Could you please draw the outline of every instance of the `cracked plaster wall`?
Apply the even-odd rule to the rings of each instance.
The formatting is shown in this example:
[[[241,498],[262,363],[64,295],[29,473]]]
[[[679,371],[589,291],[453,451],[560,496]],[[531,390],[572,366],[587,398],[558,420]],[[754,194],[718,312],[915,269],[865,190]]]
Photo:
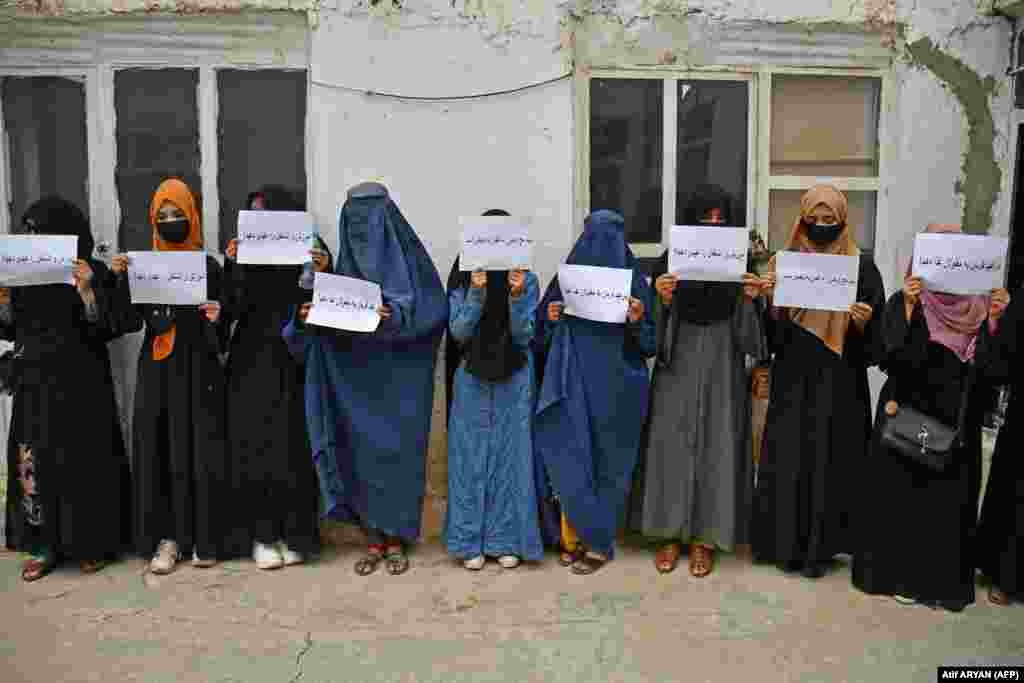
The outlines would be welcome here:
[[[574,194],[575,142],[574,84],[570,79],[509,95],[446,103],[411,102],[367,95],[364,90],[420,96],[451,96],[520,88],[579,69],[673,64],[683,66],[777,64],[773,56],[757,59],[758,44],[740,58],[730,57],[729,42],[767,27],[784,27],[808,46],[799,50],[802,65],[836,66],[835,52],[823,36],[868,34],[883,47],[861,53],[866,66],[888,57],[895,84],[884,115],[883,211],[878,215],[877,257],[889,292],[897,288],[915,233],[929,221],[964,222],[969,231],[1006,234],[1009,219],[1011,179],[1011,103],[1007,77],[1011,24],[1003,18],[980,16],[974,2],[949,0],[400,0],[20,0],[0,3],[0,18],[16,5],[20,14],[184,13],[284,9],[308,14],[311,26],[310,89],[311,206],[328,241],[336,241],[336,215],[347,186],[366,178],[387,181],[445,275],[456,253],[454,218],[495,206],[535,217],[548,244],[537,269],[546,281],[576,235],[577,200]],[[442,389],[439,383],[430,456],[426,532],[435,534],[442,519],[446,480]],[[775,45],[765,44],[763,54],[774,55]]]

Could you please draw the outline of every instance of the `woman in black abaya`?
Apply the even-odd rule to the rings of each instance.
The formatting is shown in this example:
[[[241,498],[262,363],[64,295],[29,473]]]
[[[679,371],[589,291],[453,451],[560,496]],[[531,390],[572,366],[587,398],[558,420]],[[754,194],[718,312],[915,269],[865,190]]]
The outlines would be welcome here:
[[[74,267],[75,285],[62,284],[15,287],[0,294],[0,337],[14,341],[13,413],[8,444],[8,493],[6,518],[7,548],[30,553],[21,573],[25,581],[36,581],[51,571],[61,558],[78,561],[84,573],[97,572],[119,553],[128,540],[129,473],[114,394],[107,342],[119,335],[109,325],[111,275],[103,264],[91,259],[93,240],[86,217],[72,204],[55,196],[34,203],[23,217],[26,232],[41,235],[73,235],[78,237],[78,258]]]
[[[318,510],[318,486],[305,421],[303,385],[305,368],[293,361],[281,334],[294,306],[310,299],[312,282],[302,287],[303,266],[237,264],[237,243],[234,239],[228,245],[225,265],[226,311],[237,322],[229,342],[227,416],[233,522],[226,538],[226,551],[231,557],[251,554],[260,569],[274,569],[299,563],[319,551]],[[304,204],[282,187],[267,186],[249,196],[245,210],[304,211]],[[313,252],[314,264],[325,266],[330,263],[329,254],[321,248]]]

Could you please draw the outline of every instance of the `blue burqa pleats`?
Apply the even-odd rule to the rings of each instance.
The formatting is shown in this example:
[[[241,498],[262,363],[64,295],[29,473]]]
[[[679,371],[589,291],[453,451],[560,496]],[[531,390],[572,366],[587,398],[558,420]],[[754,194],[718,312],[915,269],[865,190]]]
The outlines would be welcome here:
[[[379,283],[385,303],[393,312],[373,334],[352,333],[302,325],[294,318],[283,331],[292,353],[305,359],[307,425],[321,489],[323,517],[356,522],[380,532],[412,542],[419,537],[428,440],[433,399],[435,361],[448,316],[448,303],[437,271],[426,250],[382,185],[369,183],[351,189],[340,216],[339,251],[334,273]]]
[[[547,321],[548,303],[564,300],[556,277],[549,287],[537,313],[537,344],[548,348],[534,426],[537,457],[545,466],[564,513],[587,547],[610,558],[613,554],[615,534],[624,514],[624,508],[639,450],[642,427],[647,413],[648,373],[645,360],[655,353],[655,327],[651,314],[654,303],[653,291],[637,267],[636,260],[625,241],[623,218],[613,211],[593,212],[566,263],[571,264],[633,269],[632,296],[645,304],[644,316],[638,323],[612,324],[565,316],[557,324]]]

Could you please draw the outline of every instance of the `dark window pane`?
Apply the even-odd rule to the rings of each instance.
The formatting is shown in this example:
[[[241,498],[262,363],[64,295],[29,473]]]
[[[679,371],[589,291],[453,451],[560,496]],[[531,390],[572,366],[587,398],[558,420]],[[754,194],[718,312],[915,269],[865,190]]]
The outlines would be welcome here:
[[[12,232],[21,230],[21,219],[28,206],[43,196],[57,194],[74,203],[88,216],[89,212],[87,188],[88,169],[84,83],[53,77],[38,77],[20,78],[3,78],[2,91],[4,123],[9,141],[11,185],[10,209]]]
[[[746,82],[693,80],[678,83],[677,183],[676,224],[693,224],[702,217],[694,215],[695,205],[709,185],[715,186],[728,196],[728,224],[739,227],[746,226],[748,151],[748,88]]]
[[[115,103],[117,122],[117,156],[116,179],[122,218],[119,233],[119,247],[122,251],[151,249],[152,243],[152,229],[149,223],[149,204],[156,189],[163,180],[177,176],[188,185],[199,201],[201,187],[197,100],[198,71],[194,69],[132,69],[119,71],[115,75]]]
[[[660,243],[662,238],[663,81],[650,79],[592,79],[590,91],[590,210],[611,209],[621,212],[625,218],[627,239],[635,243]]]
[[[237,236],[237,216],[248,193],[268,184],[283,185],[304,199],[306,181],[305,158],[306,78],[305,71],[225,70],[218,73],[219,101],[219,160],[220,230],[221,250],[225,249],[228,241]]]

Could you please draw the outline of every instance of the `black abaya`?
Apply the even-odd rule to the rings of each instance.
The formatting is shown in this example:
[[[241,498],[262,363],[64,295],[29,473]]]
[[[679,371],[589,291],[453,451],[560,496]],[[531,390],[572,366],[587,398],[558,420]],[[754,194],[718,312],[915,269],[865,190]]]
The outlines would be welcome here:
[[[771,393],[753,508],[752,532],[754,560],[761,562],[771,562],[783,569],[802,571],[809,576],[819,576],[836,554],[853,551],[854,512],[860,493],[848,484],[864,464],[871,427],[870,402],[867,368],[878,363],[880,318],[885,303],[883,285],[878,270],[869,258],[861,255],[857,300],[871,305],[874,314],[862,334],[851,320],[845,339],[842,356],[837,356],[817,336],[789,320],[783,308],[777,320],[768,312],[765,317],[770,349],[774,356],[771,374]]]
[[[92,561],[115,557],[129,541],[129,471],[116,405],[107,342],[119,335],[110,325],[109,309],[112,279],[104,264],[90,260],[98,319],[90,323],[78,291],[71,285],[53,285],[13,288],[11,292],[11,325],[0,325],[0,338],[14,341],[18,357],[14,362],[13,412],[8,444],[8,476],[6,518],[6,544],[9,549],[33,552],[47,547],[65,559]],[[35,478],[43,523],[38,526],[27,523],[19,477],[19,444],[30,445],[35,465]]]
[[[1024,290],[1015,293],[1010,306],[1000,324],[1000,328],[989,355],[988,374],[995,383],[1009,385],[1011,393],[1005,422],[999,433],[989,475],[978,534],[977,552],[980,569],[995,586],[1018,599],[1024,599],[1024,479],[1024,462],[1019,451],[1022,426],[1019,421],[1024,419],[1024,359],[1018,345],[1024,335]]]
[[[965,420],[964,445],[955,451],[951,464],[941,471],[932,470],[881,444],[878,434],[887,400],[910,406],[949,425],[957,424],[964,384],[970,369],[950,349],[929,340],[929,329],[920,305],[916,307],[909,323],[905,319],[903,292],[890,298],[885,313],[885,354],[881,365],[889,377],[882,390],[870,454],[859,480],[863,485],[849,487],[861,492],[862,521],[860,546],[853,559],[853,584],[866,593],[904,596],[957,611],[974,601],[973,539],[976,525],[981,466],[981,400],[985,384],[974,381]],[[979,366],[983,366],[989,341],[982,325],[975,358]]]
[[[153,553],[162,539],[176,540],[181,553],[189,556],[193,548],[201,559],[221,557],[226,518],[232,502],[226,499],[225,414],[225,374],[218,358],[221,344],[217,327],[229,325],[225,310],[217,324],[209,322],[197,306],[132,305],[128,279],[123,273],[117,279],[117,325],[125,332],[140,331],[145,324],[145,335],[139,357],[133,421],[133,456],[134,524],[136,552],[145,557]],[[173,322],[176,329],[172,353],[162,360],[153,360],[153,338],[167,331]],[[207,257],[208,300],[215,301],[221,299],[221,268],[213,258]]]
[[[305,368],[294,361],[282,337],[282,328],[290,319],[293,306],[309,298],[310,291],[299,288],[300,266],[251,266],[227,262],[225,267],[226,303],[230,316],[238,321],[229,346],[227,422],[232,499],[232,527],[228,533],[226,548],[231,557],[251,554],[253,541],[268,544],[283,540],[289,549],[306,555],[319,552],[318,510],[318,484],[305,423],[304,382]]]

